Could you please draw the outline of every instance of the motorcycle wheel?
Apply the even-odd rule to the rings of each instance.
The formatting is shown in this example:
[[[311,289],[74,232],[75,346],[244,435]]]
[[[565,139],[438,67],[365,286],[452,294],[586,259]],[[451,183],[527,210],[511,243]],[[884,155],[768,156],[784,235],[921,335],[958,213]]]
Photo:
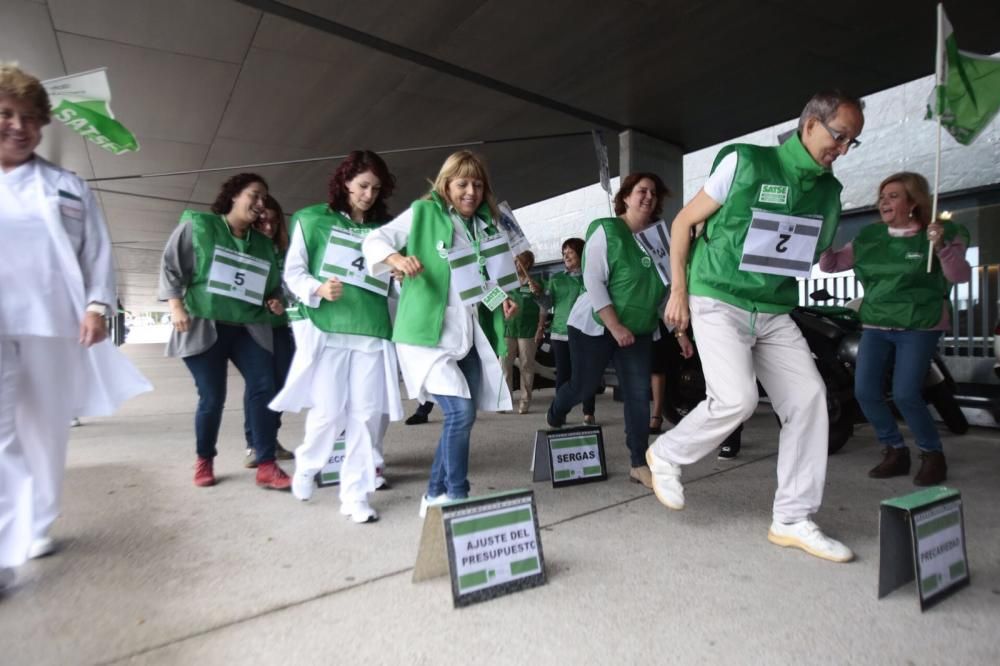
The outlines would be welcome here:
[[[847,402],[835,396],[834,392],[828,387],[827,403],[829,424],[828,443],[828,455],[833,455],[841,449],[853,435],[855,418],[853,401]]]
[[[947,382],[941,382],[925,390],[927,399],[935,408],[948,429],[955,434],[965,434],[969,428],[969,424],[956,399],[953,391]]]

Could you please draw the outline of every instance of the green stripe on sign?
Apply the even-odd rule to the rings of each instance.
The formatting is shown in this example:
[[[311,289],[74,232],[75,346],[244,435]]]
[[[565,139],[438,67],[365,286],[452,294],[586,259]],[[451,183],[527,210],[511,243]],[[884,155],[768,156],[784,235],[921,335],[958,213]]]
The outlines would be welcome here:
[[[453,536],[463,536],[477,532],[489,530],[525,522],[531,522],[531,509],[524,508],[489,516],[452,523]]]
[[[220,254],[216,254],[213,260],[223,264],[231,266],[248,272],[252,272],[260,275],[267,276],[269,271],[267,269],[251,264],[239,261]]]
[[[523,560],[515,561],[510,563],[511,574],[516,575],[533,572],[539,569],[538,561],[536,557],[532,557]]]
[[[321,474],[321,478],[323,483],[339,482],[339,472],[330,472]]]
[[[227,283],[211,280],[209,280],[208,285],[213,288],[228,291],[232,291],[232,286]]]
[[[345,450],[346,442],[344,441],[336,441],[333,450],[336,451],[341,451]]]
[[[462,301],[466,300],[476,295],[483,293],[483,289],[481,286],[479,286],[460,292],[459,296]]]
[[[958,512],[952,512],[944,515],[920,525],[917,530],[918,537],[922,539],[959,524],[959,516]]]
[[[511,284],[520,281],[516,274],[509,274],[511,275],[504,276],[498,279],[498,284],[501,288]]]
[[[459,588],[464,589],[478,586],[484,584],[488,581],[488,575],[486,570],[475,572],[463,575],[459,579]]]
[[[938,585],[939,574],[934,574],[930,576],[921,580],[921,589],[925,595],[937,589]]]
[[[348,275],[348,271],[342,267],[330,264],[323,264],[321,270],[325,273],[329,273],[344,276]]]
[[[250,297],[258,300],[263,301],[263,294],[251,291],[252,290],[245,290],[245,294]]]
[[[552,449],[574,448],[588,446],[597,446],[597,437],[594,435],[585,435],[585,436],[570,438],[560,438],[556,440],[550,440],[550,445]]]
[[[949,572],[952,579],[959,578],[965,575],[966,571],[965,561],[960,561],[953,564],[949,567]]]
[[[477,260],[475,254],[470,254],[451,261],[450,264],[453,269],[462,267],[476,262]]]
[[[556,480],[561,480],[570,478],[574,475],[571,470],[558,470],[555,475]]]
[[[330,236],[330,244],[338,245],[354,249],[360,250],[362,246],[361,242],[357,242],[346,239],[336,236]]]
[[[583,468],[583,475],[586,476],[600,475],[602,472],[601,466],[591,466]]]
[[[504,252],[508,252],[511,250],[507,244],[503,244],[495,247],[484,250],[481,255],[486,258],[492,257],[503,253]]]
[[[365,283],[381,288],[388,289],[388,283],[377,279],[367,275],[364,278]]]

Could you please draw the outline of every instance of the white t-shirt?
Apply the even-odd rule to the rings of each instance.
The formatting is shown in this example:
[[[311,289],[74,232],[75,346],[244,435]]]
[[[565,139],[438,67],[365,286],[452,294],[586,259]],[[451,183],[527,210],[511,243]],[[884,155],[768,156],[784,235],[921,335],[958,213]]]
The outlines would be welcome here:
[[[734,180],[738,161],[737,154],[734,150],[724,158],[710,176],[703,187],[706,194],[717,203],[721,205],[725,203]]]

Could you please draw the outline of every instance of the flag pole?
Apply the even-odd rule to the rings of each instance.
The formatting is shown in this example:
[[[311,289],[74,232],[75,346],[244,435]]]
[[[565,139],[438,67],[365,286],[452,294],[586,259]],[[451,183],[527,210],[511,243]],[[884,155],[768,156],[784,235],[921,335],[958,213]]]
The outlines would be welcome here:
[[[940,179],[942,127],[942,120],[943,106],[942,91],[944,72],[943,16],[943,3],[938,3],[937,8],[937,33],[935,99],[937,119],[934,184],[932,202],[932,208],[930,221],[933,225],[937,220],[937,216]],[[928,240],[927,274],[931,272],[934,254],[933,250],[934,244],[933,240]]]

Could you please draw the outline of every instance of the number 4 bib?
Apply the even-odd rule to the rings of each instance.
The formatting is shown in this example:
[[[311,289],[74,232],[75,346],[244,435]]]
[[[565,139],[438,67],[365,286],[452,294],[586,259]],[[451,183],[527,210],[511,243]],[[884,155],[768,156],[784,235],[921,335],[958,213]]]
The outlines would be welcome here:
[[[362,242],[360,238],[342,230],[333,228],[324,254],[323,263],[318,276],[323,279],[334,277],[345,283],[371,291],[385,297],[389,290],[389,281],[376,278],[367,273],[364,259],[361,249]]]
[[[792,216],[754,209],[750,226],[743,247],[740,270],[744,271],[805,278],[809,277],[814,260],[816,248],[823,220],[819,217]]]

